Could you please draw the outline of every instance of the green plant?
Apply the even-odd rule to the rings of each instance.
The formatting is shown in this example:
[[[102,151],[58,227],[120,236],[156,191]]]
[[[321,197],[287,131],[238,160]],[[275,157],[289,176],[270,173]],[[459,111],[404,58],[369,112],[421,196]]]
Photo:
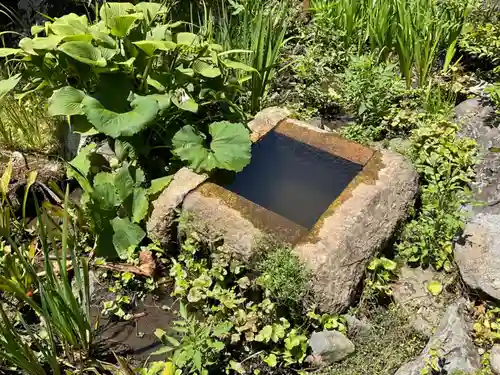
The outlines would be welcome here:
[[[23,248],[19,246],[8,236],[8,232],[5,228],[1,228],[3,236],[9,241],[12,251],[33,280],[33,284],[40,299],[38,304],[33,297],[33,292],[28,292],[19,283],[0,274],[0,289],[22,304],[29,306],[39,317],[46,333],[43,344],[38,345],[37,349],[44,355],[55,374],[61,374],[60,363],[54,359],[54,353],[68,361],[74,366],[82,368],[91,355],[93,337],[90,322],[90,304],[88,264],[86,260],[77,256],[74,242],[70,234],[69,211],[65,208],[63,218],[62,231],[62,240],[59,247],[50,248],[56,244],[55,238],[46,231],[44,215],[38,211],[39,237],[43,253],[43,273],[39,273],[35,265],[29,261]],[[0,345],[6,345],[3,355],[15,365],[22,365],[18,358],[18,354],[12,352],[13,346],[7,344],[17,341],[18,334],[10,332],[12,326],[4,317],[3,321],[5,333],[9,336],[7,341],[0,340]],[[70,193],[66,192],[64,207],[68,207]],[[72,267],[74,285],[69,279],[69,267]],[[25,357],[28,353],[26,348],[22,352]],[[76,228],[71,228],[73,234]]]
[[[307,293],[308,288],[309,276],[308,272],[296,254],[295,254],[288,248],[279,248],[270,251],[258,265],[257,268],[261,273],[258,282],[271,293],[272,297],[279,303],[289,307],[292,311],[295,310],[300,312],[301,306],[301,302]]]
[[[459,46],[462,51],[472,56],[472,57],[486,61],[489,65],[491,70],[500,64],[500,25],[496,23],[475,24],[470,23],[466,25],[463,34],[459,41]]]
[[[477,345],[484,346],[489,346],[499,341],[500,339],[500,308],[496,307],[490,307],[483,305],[481,305],[476,308],[476,318],[473,325],[474,339]]]
[[[79,154],[69,163],[68,176],[73,177],[78,181],[84,192],[81,202],[85,215],[90,219],[88,223],[90,232],[97,236],[97,242],[96,255],[104,257],[119,257],[123,259],[128,259],[136,252],[137,247],[146,235],[141,226],[149,211],[150,199],[158,194],[163,188],[169,184],[171,177],[167,176],[151,181],[150,187],[146,188],[146,176],[133,156],[133,148],[127,143],[116,139],[114,146],[116,157],[108,163],[95,153],[96,144],[92,143],[82,148]]]
[[[57,144],[56,134],[57,124],[55,119],[48,117],[41,98],[33,96],[21,103],[9,95],[0,100],[1,105],[0,116],[0,126],[1,144],[10,149],[29,151],[45,152],[48,153],[54,151]]]
[[[289,25],[289,15],[293,2],[289,0],[271,3],[260,1],[245,1],[241,4],[235,1],[219,0],[214,6],[213,14],[219,15],[213,20],[214,26],[214,39],[223,45],[225,49],[239,51],[241,55],[241,60],[245,62],[246,66],[241,65],[243,68],[238,78],[241,82],[245,82],[245,86],[250,96],[247,108],[253,114],[258,112],[266,98],[270,83],[277,71],[280,53],[286,42],[285,36]],[[236,9],[232,12],[229,11],[230,6]]]
[[[180,25],[166,23],[166,7],[156,3],[142,3],[136,4],[107,2],[100,7],[96,23],[90,24],[86,16],[66,15],[42,26],[36,25],[32,28],[33,38],[22,38],[17,49],[0,49],[1,55],[23,59],[23,75],[27,82],[17,95],[20,100],[34,92],[51,96],[48,102],[49,115],[67,117],[73,131],[85,134],[101,133],[113,139],[126,139],[134,145],[138,153],[147,154],[150,149],[144,140],[170,146],[174,134],[178,131],[172,153],[199,169],[228,168],[239,172],[250,160],[250,142],[246,128],[240,123],[209,124],[215,120],[231,118],[242,119],[244,115],[234,100],[241,89],[235,78],[235,71],[251,69],[242,63],[230,59],[231,51],[223,51],[221,46],[208,42],[198,35],[173,30]],[[20,82],[19,74],[1,82],[7,92],[14,89]]]
[[[363,127],[372,129],[376,133],[381,120],[386,116],[393,104],[397,103],[397,98],[404,93],[404,84],[397,76],[394,65],[382,63],[378,64],[369,56],[362,56],[353,59],[344,73],[338,75],[337,93],[340,104],[344,107],[346,111],[355,115],[358,121]],[[375,139],[380,138],[382,134],[374,135]]]
[[[432,265],[438,269],[451,270],[453,255],[453,240],[459,229],[463,227],[464,218],[460,208],[467,200],[467,185],[474,175],[473,167],[476,160],[476,145],[474,141],[467,138],[457,138],[458,125],[438,116],[428,118],[422,126],[412,132],[409,154],[417,170],[421,175],[421,208],[414,218],[405,226],[399,242],[396,247],[399,254],[410,262],[425,265]]]
[[[155,353],[158,354],[173,352],[171,360],[175,367],[186,370],[188,374],[193,374],[208,375],[210,366],[216,364],[225,347],[224,342],[216,339],[216,337],[223,337],[227,334],[231,327],[224,324],[214,327],[209,324],[200,323],[195,317],[189,315],[185,306],[182,302],[179,309],[182,320],[174,322],[173,330],[177,336],[171,336],[161,329],[155,330],[155,335],[162,341],[165,346]]]
[[[370,262],[368,266],[368,270],[370,274],[366,282],[366,288],[368,288],[369,293],[372,293],[386,295],[392,295],[392,289],[390,283],[396,279],[396,272],[397,264],[393,261],[384,257],[379,258],[375,258]]]

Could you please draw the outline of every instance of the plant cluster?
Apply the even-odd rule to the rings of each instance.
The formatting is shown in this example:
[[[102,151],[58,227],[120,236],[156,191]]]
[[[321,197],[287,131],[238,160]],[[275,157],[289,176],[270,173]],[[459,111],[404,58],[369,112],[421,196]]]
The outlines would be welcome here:
[[[464,224],[464,217],[460,209],[467,201],[467,185],[474,176],[473,167],[476,161],[476,144],[472,139],[456,137],[459,126],[440,116],[429,118],[418,128],[413,131],[410,139],[411,143],[409,155],[421,177],[421,186],[420,207],[414,218],[404,227],[400,240],[396,247],[398,254],[411,263],[418,264],[425,266],[431,265],[438,269],[451,270],[453,259],[453,240]]]
[[[301,268],[295,261],[282,256],[289,251],[277,250],[277,254],[272,254],[261,263],[262,274],[255,275],[234,259],[222,248],[204,248],[197,233],[191,233],[182,244],[180,255],[173,259],[170,274],[175,281],[173,294],[182,300],[180,311],[182,319],[174,328],[176,335],[156,331],[167,347],[160,351],[172,353],[169,359],[177,367],[191,373],[206,374],[212,367],[225,368],[243,374],[263,366],[276,367],[293,367],[305,360],[308,347],[308,334],[310,330],[327,328],[346,332],[345,322],[341,318],[328,315],[320,315],[311,310],[306,317],[294,313],[290,308],[290,302],[295,303],[291,306],[297,308],[295,298],[301,298],[301,294],[294,291],[292,296],[285,295],[291,285],[301,287],[305,280],[297,280],[295,274],[285,273],[280,275],[281,280],[271,283],[269,279],[270,272],[277,273],[267,268],[272,264],[282,270],[294,269],[305,275]],[[200,319],[195,312],[202,315]]]
[[[236,71],[252,69],[244,64],[230,59],[232,51],[224,51],[220,45],[213,44],[192,33],[173,31],[180,25],[166,21],[167,8],[163,4],[149,3],[105,3],[100,8],[97,21],[91,24],[87,17],[69,14],[50,22],[32,27],[33,38],[22,38],[18,48],[0,48],[1,56],[22,60],[21,72],[0,83],[6,92],[15,89],[22,77],[26,82],[17,94],[19,100],[34,93],[50,95],[48,110],[51,116],[66,116],[73,131],[84,134],[102,134],[112,139],[128,139],[139,155],[147,155],[154,142],[170,147],[172,155],[188,163],[193,169],[209,171],[218,168],[240,171],[249,161],[250,143],[247,129],[240,123],[220,122],[214,121],[228,118],[241,119],[245,116],[234,100],[241,88],[236,78]]]

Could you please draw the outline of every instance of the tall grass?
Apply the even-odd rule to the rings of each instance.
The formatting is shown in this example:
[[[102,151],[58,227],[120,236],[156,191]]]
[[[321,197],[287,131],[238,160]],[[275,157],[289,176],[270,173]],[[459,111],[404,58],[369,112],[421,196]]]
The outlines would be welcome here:
[[[238,77],[250,94],[248,109],[252,114],[259,111],[266,96],[270,81],[276,73],[281,50],[286,42],[285,38],[289,24],[292,0],[275,1],[249,0],[244,1],[239,4],[225,0],[216,0],[207,10],[209,17],[198,17],[205,20],[202,28],[210,31],[209,36],[216,42],[223,45],[225,51],[245,51],[237,54],[237,59],[252,68],[247,75]]]
[[[57,121],[47,115],[43,99],[33,95],[20,101],[11,96],[4,97],[0,102],[0,144],[9,149],[29,151],[48,152],[53,151],[57,146],[56,138],[57,128]]]
[[[38,215],[39,241],[43,255],[43,269],[42,273],[29,259],[25,247],[17,244],[9,235],[8,228],[0,228],[0,233],[9,244],[13,255],[33,282],[33,289],[30,294],[19,280],[0,275],[0,289],[23,305],[29,306],[41,320],[41,325],[46,332],[45,339],[34,337],[35,348],[23,344],[23,338],[17,332],[4,311],[0,308],[0,357],[30,374],[38,375],[44,374],[32,359],[40,354],[55,375],[62,374],[59,357],[81,371],[91,355],[93,338],[90,319],[89,269],[87,260],[77,256],[74,242],[70,235],[70,221],[68,209],[64,209],[61,240],[57,241],[47,230],[46,225],[47,220],[36,204]],[[68,207],[69,195],[67,190],[65,197],[65,207]],[[73,286],[68,272],[71,267],[73,275]],[[39,300],[33,299],[33,292],[39,295]]]
[[[426,86],[431,71],[436,64],[441,53],[445,56],[441,68],[445,72],[449,67],[455,55],[457,42],[471,9],[470,1],[403,0],[315,0],[311,2],[313,11],[320,26],[326,28],[330,32],[339,34],[344,37],[344,41],[347,46],[356,45],[358,53],[370,52],[381,61],[386,61],[393,56],[397,57],[401,72],[409,88],[415,82],[421,87]]]

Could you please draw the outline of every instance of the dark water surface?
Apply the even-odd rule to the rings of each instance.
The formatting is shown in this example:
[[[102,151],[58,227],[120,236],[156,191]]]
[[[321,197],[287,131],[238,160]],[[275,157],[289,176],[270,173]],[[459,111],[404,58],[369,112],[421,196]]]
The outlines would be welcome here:
[[[333,201],[337,198],[358,173],[362,170],[363,166],[331,154],[274,131],[271,131],[257,143],[252,146],[252,159],[250,164],[241,172],[228,178],[227,176],[219,181],[220,185],[237,194],[306,228],[310,229]]]

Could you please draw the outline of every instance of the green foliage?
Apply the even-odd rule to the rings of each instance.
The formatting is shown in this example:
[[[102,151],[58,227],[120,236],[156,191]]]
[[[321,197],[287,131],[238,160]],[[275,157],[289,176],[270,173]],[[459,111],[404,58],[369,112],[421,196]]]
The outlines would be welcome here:
[[[295,368],[306,360],[308,335],[312,330],[333,329],[346,332],[345,321],[339,317],[310,311],[306,316],[294,313],[290,306],[290,302],[302,306],[302,289],[296,291],[290,286],[282,285],[286,280],[299,288],[296,280],[292,280],[292,272],[305,283],[307,274],[296,257],[291,256],[289,249],[280,248],[263,259],[259,266],[262,276],[257,275],[232,258],[229,252],[222,247],[215,248],[210,244],[204,246],[196,232],[192,232],[181,219],[181,232],[188,231],[189,235],[182,244],[180,255],[172,260],[170,274],[174,281],[173,296],[179,297],[194,314],[189,314],[181,309],[181,314],[188,316],[183,318],[183,327],[187,325],[193,328],[181,333],[188,337],[180,339],[176,336],[174,342],[161,333],[166,345],[184,358],[186,362],[177,363],[175,355],[169,357],[178,367],[211,371],[212,365],[241,373],[264,366]],[[201,363],[207,365],[201,369],[193,361],[193,350],[208,350],[196,356],[204,358]],[[271,273],[281,279],[272,282],[266,279]],[[250,357],[254,360],[246,362]]]
[[[22,73],[27,82],[18,93],[19,98],[34,92],[49,96],[49,113],[54,116],[67,116],[73,131],[85,134],[101,133],[112,138],[133,137],[138,151],[147,152],[141,136],[149,136],[150,140],[170,145],[172,135],[187,123],[194,127],[199,132],[205,131],[208,119],[243,118],[243,112],[234,101],[242,86],[237,82],[237,72],[248,70],[246,65],[230,59],[231,51],[224,51],[220,45],[211,43],[192,33],[174,32],[176,24],[164,23],[166,8],[150,3],[137,4],[108,2],[101,6],[96,23],[90,23],[86,16],[69,14],[45,23],[45,27],[37,29],[33,38],[23,38],[15,51],[0,49],[0,54],[12,54],[17,58],[23,60]],[[250,161],[245,148],[234,147],[232,152],[221,163],[205,162],[210,168],[236,165],[240,168]],[[225,138],[219,139],[219,149],[225,141],[231,148],[233,136],[240,140],[246,134],[240,129],[241,125],[236,124],[225,129]],[[18,75],[6,80],[0,81],[1,95],[17,87]],[[211,159],[213,154],[204,151],[196,157]]]
[[[378,294],[385,295],[392,295],[392,291],[390,283],[396,279],[396,272],[397,264],[393,261],[384,257],[379,258],[375,258],[369,263],[368,268],[370,275],[366,282],[364,293]]]
[[[474,339],[477,345],[482,346],[490,346],[500,341],[500,308],[496,307],[490,307],[483,305],[481,305],[476,308],[476,318],[473,327],[474,335]]]
[[[256,0],[247,0],[237,1],[219,0],[214,2],[209,10],[209,25],[204,25],[212,31],[211,36],[227,50],[240,51],[240,58],[245,64],[230,64],[236,68],[240,67],[239,80],[249,92],[249,98],[248,103],[245,107],[253,114],[258,113],[266,99],[268,89],[271,81],[276,73],[280,53],[286,42],[285,38],[290,20],[290,13],[293,1],[287,0],[276,2],[267,2]]]
[[[374,129],[387,114],[391,107],[404,92],[404,83],[398,78],[394,65],[382,63],[378,64],[369,56],[361,56],[353,59],[344,73],[338,75],[338,101],[347,112],[355,115],[359,123],[362,123],[364,127]],[[374,138],[380,138],[381,134]]]
[[[469,23],[466,27],[464,32],[459,42],[459,45],[462,51],[475,58],[482,60],[491,66],[491,68],[498,66],[500,62],[500,24],[496,23],[475,24]]]
[[[185,305],[181,302],[180,309],[180,315],[183,320],[175,321],[172,329],[175,333],[175,337],[169,335],[164,331],[158,328],[154,333],[163,343],[165,346],[154,354],[160,354],[173,352],[171,360],[175,367],[182,369],[188,374],[194,374],[207,375],[209,367],[217,363],[217,361],[225,347],[224,342],[216,339],[216,337],[225,337],[232,326],[223,324],[213,327],[208,324],[202,324],[193,316],[189,315]]]
[[[416,71],[419,87],[426,84],[431,69],[434,65],[441,50],[446,52],[443,69],[447,70],[455,53],[457,42],[471,8],[468,2],[438,2],[434,0],[383,0],[376,2],[364,0],[339,0],[331,1],[317,0],[312,2],[312,7],[318,23],[322,28],[342,37],[345,49],[349,46],[355,46],[358,54],[365,52],[365,45],[369,45],[369,52],[378,59],[386,62],[393,50],[397,53],[401,73],[405,78],[407,87],[410,88],[413,80],[413,71]]]
[[[355,352],[343,361],[320,371],[321,375],[357,375],[361,374],[380,375],[393,375],[399,368],[419,355],[427,342],[427,338],[417,332],[409,325],[408,317],[403,314],[398,306],[392,305],[386,310],[378,307],[368,312],[372,328],[368,336],[352,338],[356,348]]]
[[[421,207],[419,213],[405,227],[397,247],[398,253],[409,262],[426,266],[431,265],[438,269],[451,270],[453,255],[453,238],[464,225],[464,217],[459,208],[467,201],[466,189],[474,174],[473,167],[476,160],[476,143],[469,139],[456,137],[459,126],[439,116],[426,120],[419,129],[414,130],[410,139],[412,145],[409,151],[409,155],[421,177]]]
[[[308,272],[296,254],[295,254],[288,248],[280,248],[270,251],[258,265],[257,268],[261,273],[258,282],[270,291],[272,295],[279,303],[289,307],[292,310],[301,310],[301,302],[307,293],[309,286],[308,287],[309,276]]]
[[[39,296],[40,302],[35,301],[32,290],[29,294],[23,285],[0,274],[0,289],[19,303],[29,306],[41,320],[40,327],[44,329],[37,335],[33,333],[23,324],[28,336],[34,343],[33,347],[18,341],[25,338],[18,334],[2,308],[0,312],[2,314],[1,333],[6,340],[0,340],[2,358],[14,365],[19,367],[31,374],[45,374],[45,370],[39,372],[38,351],[54,374],[61,374],[61,361],[68,361],[72,365],[82,367],[92,351],[93,332],[90,323],[90,306],[88,262],[76,255],[74,236],[70,234],[70,224],[68,208],[63,211],[63,222],[61,230],[61,243],[57,243],[55,238],[47,229],[45,216],[38,212],[39,238],[43,254],[43,274],[39,274],[38,270],[26,255],[27,251],[23,245],[18,246],[7,234],[5,228],[2,228],[2,236],[8,240],[13,254],[22,265],[33,281],[33,286]],[[73,286],[70,280],[68,270],[70,265],[73,270]],[[69,197],[68,191],[65,198],[65,207],[68,207]],[[75,228],[71,226],[71,233],[75,233]],[[56,274],[54,263],[59,271]]]
[[[84,192],[80,202],[86,217],[90,219],[87,224],[89,230],[97,236],[97,242],[96,255],[104,257],[119,257],[123,259],[129,258],[136,250],[141,241],[145,238],[146,234],[142,227],[149,212],[150,200],[169,183],[170,179],[161,178],[159,182],[154,180],[150,184],[156,191],[152,191],[146,187],[146,178],[142,169],[137,166],[137,161],[129,158],[131,148],[127,144],[117,140],[114,145],[116,156],[112,165],[106,166],[106,161],[99,155],[95,153],[96,145],[92,143],[84,147],[77,156],[71,161],[67,176],[76,178]],[[105,172],[99,170],[110,170]]]

